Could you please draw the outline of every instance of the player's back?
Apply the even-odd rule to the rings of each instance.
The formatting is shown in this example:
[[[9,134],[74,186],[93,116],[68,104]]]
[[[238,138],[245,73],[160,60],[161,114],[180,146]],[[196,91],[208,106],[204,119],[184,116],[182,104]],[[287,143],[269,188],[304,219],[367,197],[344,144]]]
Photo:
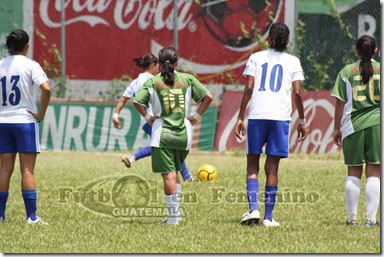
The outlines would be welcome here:
[[[44,72],[38,63],[22,55],[12,55],[5,58],[0,61],[0,79],[1,89],[0,122],[3,123],[26,123],[35,121],[33,117],[26,111],[29,110],[36,112],[36,95],[33,83],[43,81],[43,82],[48,80]]]
[[[291,98],[292,82],[296,80],[304,80],[303,72],[299,58],[284,52],[279,52],[272,49],[263,51],[258,52],[251,55],[249,59],[243,75],[250,75],[255,77],[255,81],[252,98],[250,103],[249,114],[249,119],[291,120]]]

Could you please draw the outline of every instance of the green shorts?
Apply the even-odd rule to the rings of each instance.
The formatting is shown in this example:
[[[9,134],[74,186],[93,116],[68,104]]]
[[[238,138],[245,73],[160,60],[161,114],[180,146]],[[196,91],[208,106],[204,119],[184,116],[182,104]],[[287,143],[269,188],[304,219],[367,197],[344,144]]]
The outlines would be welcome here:
[[[372,164],[380,164],[380,155],[381,157],[380,148],[380,125],[376,125],[354,133],[344,138],[343,142],[343,146],[344,160],[346,165],[351,166],[358,166],[362,165],[366,162]]]
[[[178,171],[181,171],[182,165],[189,152],[188,150],[177,150],[162,148],[151,147],[152,168],[153,172],[158,173],[166,173]]]

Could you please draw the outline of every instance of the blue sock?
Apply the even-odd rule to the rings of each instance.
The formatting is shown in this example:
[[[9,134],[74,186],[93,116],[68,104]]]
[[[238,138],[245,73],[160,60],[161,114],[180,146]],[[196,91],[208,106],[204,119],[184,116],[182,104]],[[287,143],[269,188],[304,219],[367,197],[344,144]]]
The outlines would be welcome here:
[[[182,168],[180,173],[181,173],[182,176],[184,181],[190,179],[190,177],[191,177],[185,162],[182,163]]]
[[[1,217],[4,221],[5,220],[5,216],[6,204],[8,197],[9,193],[7,192],[0,192],[0,219]]]
[[[265,188],[265,212],[264,219],[268,219],[268,220],[272,221],[272,214],[276,201],[276,197],[278,189],[278,187],[276,186],[272,186],[266,185]]]
[[[249,211],[250,213],[256,210],[258,210],[258,193],[259,187],[258,178],[249,178],[251,179],[247,179],[246,183],[247,197],[250,211]]]
[[[140,159],[151,155],[151,146],[148,146],[144,147],[140,149],[136,152],[134,153],[135,159],[136,161]]]
[[[37,206],[36,208],[37,196],[37,191],[35,190],[22,190],[22,194],[24,201],[26,210],[27,220],[29,217],[32,221],[36,220],[36,212]]]

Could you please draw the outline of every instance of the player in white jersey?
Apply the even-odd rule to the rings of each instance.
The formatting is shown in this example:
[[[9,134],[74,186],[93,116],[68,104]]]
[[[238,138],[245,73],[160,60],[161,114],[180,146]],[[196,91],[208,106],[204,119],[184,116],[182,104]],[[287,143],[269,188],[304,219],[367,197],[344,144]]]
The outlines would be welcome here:
[[[135,64],[143,69],[143,72],[139,74],[137,78],[133,80],[130,84],[126,89],[116,105],[115,111],[113,115],[113,123],[115,128],[119,129],[121,128],[121,124],[119,119],[119,115],[122,109],[128,100],[134,98],[145,82],[159,72],[158,67],[158,58],[152,54],[148,54],[134,59]],[[133,154],[129,154],[122,157],[122,161],[128,169],[130,168],[134,162],[142,158],[147,157],[151,155],[151,146],[147,146],[140,149]],[[184,181],[198,181],[191,176],[189,172],[185,162],[183,162],[181,172]],[[152,128],[147,122],[144,117],[141,117],[141,126],[145,133],[151,136]],[[150,104],[147,111],[150,115],[153,115],[152,111],[152,107]]]
[[[50,100],[50,88],[49,81],[46,74],[38,63],[26,57],[29,47],[29,36],[25,31],[18,29],[11,32],[6,40],[6,47],[10,55],[0,61],[0,128],[0,222],[5,222],[5,212],[8,195],[10,180],[13,173],[17,152],[19,154],[21,177],[22,175],[21,188],[26,210],[27,224],[48,224],[36,215],[36,210],[37,194],[35,182],[34,171],[37,155],[40,151],[39,132],[38,122],[44,119],[45,113]],[[36,100],[35,87],[39,87],[41,91],[41,96],[40,107],[37,111]]]
[[[299,141],[304,140],[307,134],[305,123],[303,103],[301,96],[301,82],[304,78],[302,67],[298,58],[284,52],[289,42],[289,29],[284,23],[274,23],[271,27],[269,32],[268,41],[270,49],[252,54],[247,63],[243,75],[247,77],[247,81],[244,91],[236,127],[236,135],[240,140],[246,133],[247,145],[247,166],[246,185],[249,207],[250,211],[245,213],[240,223],[244,225],[251,225],[259,222],[260,216],[258,209],[258,196],[259,186],[258,179],[260,154],[265,143],[267,157],[265,165],[266,178],[265,193],[265,211],[263,223],[267,227],[281,225],[272,218],[272,213],[275,205],[278,188],[278,168],[280,159],[288,157],[288,148],[289,124],[291,120],[291,101],[292,93],[299,114],[300,122],[298,129],[298,134]],[[250,102],[247,129],[245,128],[244,119],[245,111],[249,101]]]

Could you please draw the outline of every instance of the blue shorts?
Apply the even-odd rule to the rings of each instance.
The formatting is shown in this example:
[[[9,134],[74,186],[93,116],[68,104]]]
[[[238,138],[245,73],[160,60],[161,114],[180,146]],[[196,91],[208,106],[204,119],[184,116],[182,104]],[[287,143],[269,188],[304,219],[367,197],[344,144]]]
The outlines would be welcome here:
[[[142,128],[146,134],[148,134],[151,138],[152,127],[147,123],[145,123]]]
[[[248,120],[247,133],[247,154],[261,154],[264,144],[266,144],[266,155],[278,156],[284,158],[288,157],[289,145],[288,141],[289,133],[289,121],[263,120]]]
[[[40,153],[39,129],[37,123],[17,123],[13,124],[9,123],[0,123],[0,153]]]

